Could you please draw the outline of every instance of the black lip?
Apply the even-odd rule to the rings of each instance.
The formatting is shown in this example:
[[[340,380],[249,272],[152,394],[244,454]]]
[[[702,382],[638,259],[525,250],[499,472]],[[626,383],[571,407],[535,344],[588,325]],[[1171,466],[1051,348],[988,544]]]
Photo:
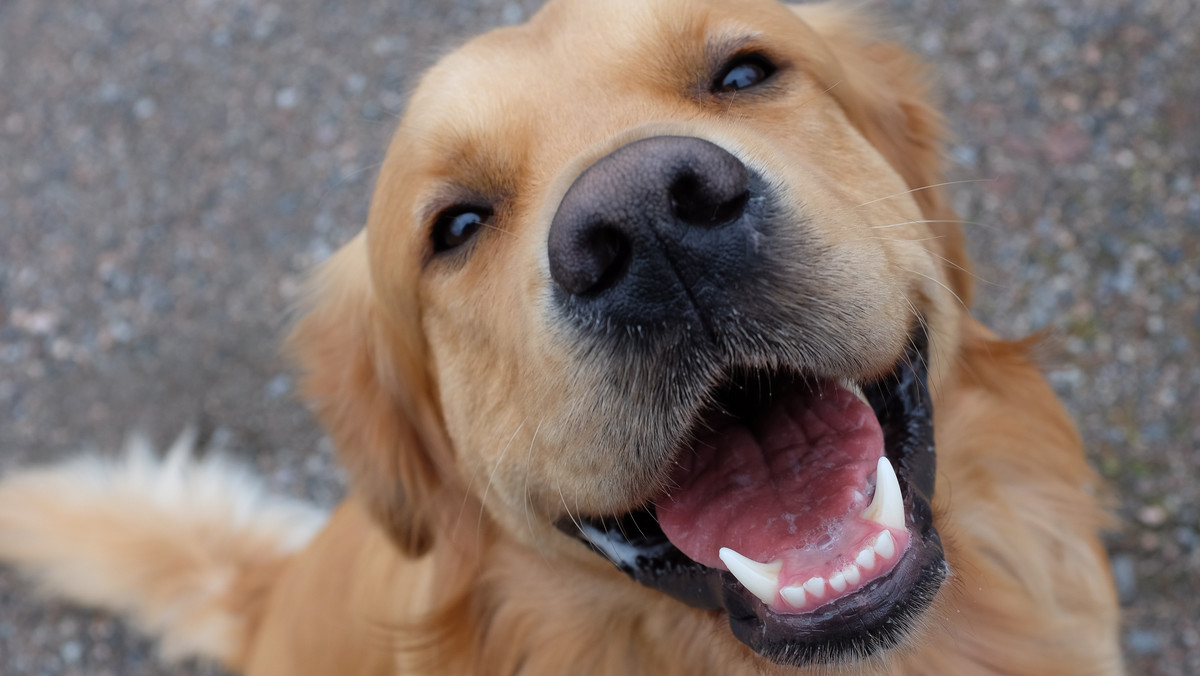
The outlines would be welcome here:
[[[932,407],[927,388],[927,338],[919,333],[893,372],[863,388],[883,428],[886,453],[896,469],[905,502],[911,543],[892,571],[855,592],[811,612],[796,615],[775,613],[748,592],[730,573],[695,562],[671,544],[659,526],[652,504],[619,516],[560,522],[559,529],[580,539],[636,581],[701,610],[726,610],[733,634],[758,653],[778,663],[795,666],[832,662],[869,655],[898,644],[933,600],[948,571],[930,507],[936,475]]]

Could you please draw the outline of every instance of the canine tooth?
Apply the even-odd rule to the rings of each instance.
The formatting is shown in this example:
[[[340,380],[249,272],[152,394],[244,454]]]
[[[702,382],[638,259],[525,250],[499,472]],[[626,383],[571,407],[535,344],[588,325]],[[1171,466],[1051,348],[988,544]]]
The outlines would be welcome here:
[[[874,568],[876,556],[874,549],[870,546],[868,546],[861,551],[856,558],[857,565],[863,569],[868,571]]]
[[[804,607],[807,601],[806,592],[803,586],[793,585],[781,589],[780,594],[786,602],[794,608],[798,609]]]
[[[871,504],[860,514],[861,518],[877,523],[885,527],[900,530],[905,528],[905,517],[903,499],[895,472],[889,460],[885,456],[878,460],[875,491]]]
[[[825,595],[825,590],[826,582],[824,578],[818,577],[812,577],[803,584],[805,591],[816,599],[822,599]]]
[[[783,562],[779,560],[764,564],[744,556],[729,548],[721,548],[718,553],[720,558],[739,582],[749,591],[769,606],[773,601],[778,587],[778,578]]]
[[[881,557],[885,559],[890,559],[895,553],[895,542],[890,532],[885,530],[878,537],[873,550]]]
[[[861,401],[868,406],[871,406],[860,386],[856,383],[846,378],[841,378],[839,383],[842,387],[852,393]]]
[[[843,569],[839,574],[843,576],[848,584],[853,585],[858,583],[861,578],[861,572],[857,565],[853,564],[850,564]]]
[[[842,593],[847,587],[847,581],[845,575],[841,570],[831,575],[828,580],[829,587],[837,593]]]

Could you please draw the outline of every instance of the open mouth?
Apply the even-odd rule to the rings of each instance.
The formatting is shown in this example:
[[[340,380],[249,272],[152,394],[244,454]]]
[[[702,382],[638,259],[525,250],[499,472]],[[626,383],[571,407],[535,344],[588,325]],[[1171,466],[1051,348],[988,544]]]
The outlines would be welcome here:
[[[782,664],[826,663],[868,655],[899,643],[933,599],[947,573],[940,540],[932,522],[930,504],[935,478],[932,408],[926,388],[926,341],[921,337],[887,376],[864,385],[788,374],[742,373],[730,376],[712,393],[711,403],[699,417],[690,441],[679,451],[669,490],[633,512],[560,524],[637,581],[697,608],[727,611],[733,634],[760,654]]]

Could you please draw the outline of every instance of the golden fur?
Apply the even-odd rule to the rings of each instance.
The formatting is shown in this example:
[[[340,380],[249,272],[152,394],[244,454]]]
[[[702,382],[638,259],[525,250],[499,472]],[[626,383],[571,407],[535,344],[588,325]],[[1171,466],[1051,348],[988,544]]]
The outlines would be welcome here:
[[[527,24],[486,34],[440,61],[417,87],[384,163],[366,229],[324,265],[289,344],[306,373],[304,390],[352,474],[353,493],[306,548],[294,553],[283,535],[251,517],[237,529],[208,501],[192,499],[190,515],[152,510],[151,487],[108,486],[115,496],[77,505],[23,473],[0,483],[0,557],[28,570],[53,592],[129,611],[181,653],[208,655],[250,675],[357,674],[1120,674],[1116,600],[1097,532],[1106,521],[1074,427],[1028,355],[1028,344],[1000,341],[968,315],[971,281],[959,226],[940,187],[941,120],[926,102],[922,65],[850,10],[825,4],[789,7],[769,0],[554,0]],[[805,206],[808,226],[829,246],[826,293],[831,303],[862,302],[871,311],[839,329],[856,348],[857,364],[836,366],[847,377],[878,376],[899,358],[914,311],[926,321],[932,344],[929,390],[935,403],[938,468],[934,513],[952,575],[920,626],[903,647],[836,669],[791,670],[760,659],[733,637],[720,613],[698,611],[637,584],[552,525],[569,513],[610,513],[644,502],[664,480],[662,462],[635,462],[612,449],[604,428],[647,425],[637,402],[609,396],[602,374],[614,365],[582,359],[544,312],[546,230],[560,197],[585,167],[626,142],[661,133],[698,136],[728,148]],[[773,98],[711,101],[691,94],[695,78],[707,79],[707,51],[751,39],[787,60],[786,91]],[[452,264],[430,258],[428,221],[463,190],[503,204],[468,259]],[[118,569],[83,565],[95,561],[159,561],[142,579],[116,578]]]

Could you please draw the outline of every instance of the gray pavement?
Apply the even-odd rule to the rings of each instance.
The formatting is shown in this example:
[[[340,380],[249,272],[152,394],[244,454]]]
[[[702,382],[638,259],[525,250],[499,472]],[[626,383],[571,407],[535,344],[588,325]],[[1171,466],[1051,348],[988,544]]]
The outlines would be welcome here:
[[[202,428],[212,444],[246,456],[277,490],[333,505],[344,487],[327,442],[297,401],[276,344],[304,273],[363,223],[377,165],[414,75],[462,36],[526,16],[538,2],[419,0],[176,0],[0,0],[0,470],[56,459],[85,447],[114,448],[129,429],[143,428],[163,443],[188,423]],[[896,18],[897,34],[936,65],[943,105],[956,134],[953,176],[955,201],[970,230],[979,279],[977,313],[1006,336],[1050,330],[1042,352],[1053,382],[1080,422],[1092,459],[1109,482],[1120,525],[1109,540],[1127,618],[1123,638],[1133,674],[1200,674],[1200,329],[1200,8],[1194,0],[880,0],[876,5]],[[216,674],[203,664],[165,669],[153,660],[153,647],[111,616],[39,600],[9,571],[0,571],[0,675]]]

